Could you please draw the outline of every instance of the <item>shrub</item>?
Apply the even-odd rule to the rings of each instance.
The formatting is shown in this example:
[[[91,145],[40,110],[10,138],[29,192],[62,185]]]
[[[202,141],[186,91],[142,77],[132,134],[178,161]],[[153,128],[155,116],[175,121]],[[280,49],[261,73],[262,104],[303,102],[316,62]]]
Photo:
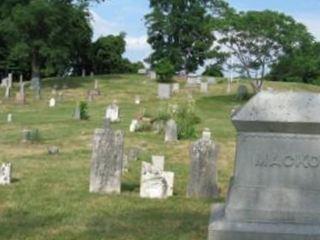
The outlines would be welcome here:
[[[195,126],[196,124],[200,123],[200,119],[194,112],[193,107],[189,104],[178,108],[175,118],[177,124],[178,130],[178,139],[186,139],[193,138],[197,137],[197,134]]]
[[[80,113],[80,119],[83,120],[87,120],[89,119],[88,108],[88,104],[86,102],[82,101],[82,103],[81,101],[79,105]]]
[[[172,79],[175,73],[175,70],[173,65],[168,59],[164,59],[162,60],[161,60],[156,64],[155,69],[156,72],[158,77],[158,82],[166,83],[170,83],[173,81]]]

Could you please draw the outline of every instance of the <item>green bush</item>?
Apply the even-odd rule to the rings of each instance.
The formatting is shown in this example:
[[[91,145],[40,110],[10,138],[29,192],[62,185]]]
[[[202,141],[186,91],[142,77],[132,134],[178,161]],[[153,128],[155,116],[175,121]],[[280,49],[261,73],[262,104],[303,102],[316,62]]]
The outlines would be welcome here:
[[[197,137],[197,134],[195,126],[200,123],[200,118],[195,114],[192,106],[188,105],[184,105],[184,106],[178,108],[178,110],[176,114],[175,115],[175,119],[177,124],[178,130],[178,139],[188,139]]]
[[[165,58],[166,59],[161,60],[156,64],[155,69],[156,72],[158,77],[158,82],[166,83],[170,83],[173,81],[173,77],[175,73],[175,70],[173,65],[169,60]]]
[[[83,120],[87,120],[89,119],[88,108],[88,104],[86,102],[82,101],[82,103],[81,101],[79,105],[80,113],[80,119]]]

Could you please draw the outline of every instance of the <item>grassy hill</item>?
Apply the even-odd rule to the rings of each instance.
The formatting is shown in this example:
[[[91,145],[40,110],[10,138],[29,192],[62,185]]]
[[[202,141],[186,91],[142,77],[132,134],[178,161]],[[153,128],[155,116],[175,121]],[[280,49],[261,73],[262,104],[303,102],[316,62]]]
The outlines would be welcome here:
[[[12,161],[14,181],[10,186],[0,186],[0,239],[62,239],[76,239],[150,240],[181,240],[206,239],[209,216],[212,200],[203,200],[189,199],[185,197],[189,168],[189,141],[181,141],[175,144],[165,145],[163,136],[152,132],[130,133],[129,128],[131,120],[145,109],[152,114],[156,114],[158,108],[168,103],[184,103],[191,91],[196,101],[196,112],[202,121],[197,127],[199,134],[205,126],[211,129],[215,140],[220,146],[218,165],[219,185],[221,189],[221,198],[214,201],[224,201],[233,168],[236,132],[230,121],[230,111],[234,107],[245,103],[235,100],[236,83],[233,86],[233,94],[226,95],[226,84],[218,84],[210,87],[209,95],[200,94],[199,89],[184,89],[168,101],[158,101],[156,83],[142,76],[134,75],[115,75],[111,76],[95,76],[99,80],[102,96],[89,104],[90,121],[77,121],[71,118],[77,101],[86,100],[86,91],[94,86],[92,78],[68,78],[68,88],[64,90],[64,102],[57,102],[57,107],[49,109],[48,104],[52,87],[57,82],[53,79],[44,81],[43,100],[34,102],[28,89],[27,105],[19,106],[14,103],[14,98],[2,101],[0,105],[0,162]],[[125,129],[125,148],[138,147],[143,149],[142,160],[149,161],[151,155],[164,154],[166,158],[166,170],[175,172],[174,197],[166,200],[149,200],[139,198],[139,182],[141,161],[132,163],[122,179],[122,194],[109,196],[89,193],[89,178],[91,151],[90,145],[94,129],[102,126],[105,109],[115,98],[119,102],[121,114],[121,122],[111,125],[115,129]],[[21,131],[25,128],[39,128],[42,140],[39,144],[21,144]],[[266,86],[276,89],[301,90],[320,92],[320,87],[309,85],[281,83],[267,83]],[[46,148],[51,145],[60,146],[61,154],[57,156],[48,156]],[[134,105],[134,98],[137,94],[142,97],[142,105]],[[13,113],[13,123],[6,123],[7,113]],[[1,88],[0,96],[4,96],[4,92]]]

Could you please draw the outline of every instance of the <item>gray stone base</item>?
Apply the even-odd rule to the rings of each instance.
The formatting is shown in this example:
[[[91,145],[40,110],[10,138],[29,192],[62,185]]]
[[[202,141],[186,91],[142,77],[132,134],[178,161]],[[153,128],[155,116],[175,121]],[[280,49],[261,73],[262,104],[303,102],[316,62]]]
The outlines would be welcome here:
[[[223,204],[216,204],[213,209],[210,221],[209,228],[208,240],[320,240],[320,225],[311,225],[275,223],[257,223],[235,222],[230,222],[225,219],[225,208]]]

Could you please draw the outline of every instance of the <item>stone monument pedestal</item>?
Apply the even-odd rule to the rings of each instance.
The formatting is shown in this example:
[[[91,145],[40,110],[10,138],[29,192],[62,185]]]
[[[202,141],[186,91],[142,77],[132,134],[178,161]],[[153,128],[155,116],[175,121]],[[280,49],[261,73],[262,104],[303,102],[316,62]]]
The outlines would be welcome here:
[[[225,206],[216,206],[213,212],[209,228],[209,240],[320,240],[320,121],[320,95],[311,93],[275,92],[261,92],[252,99],[240,110],[233,115],[232,121],[238,131],[235,170],[234,177],[231,184]]]

